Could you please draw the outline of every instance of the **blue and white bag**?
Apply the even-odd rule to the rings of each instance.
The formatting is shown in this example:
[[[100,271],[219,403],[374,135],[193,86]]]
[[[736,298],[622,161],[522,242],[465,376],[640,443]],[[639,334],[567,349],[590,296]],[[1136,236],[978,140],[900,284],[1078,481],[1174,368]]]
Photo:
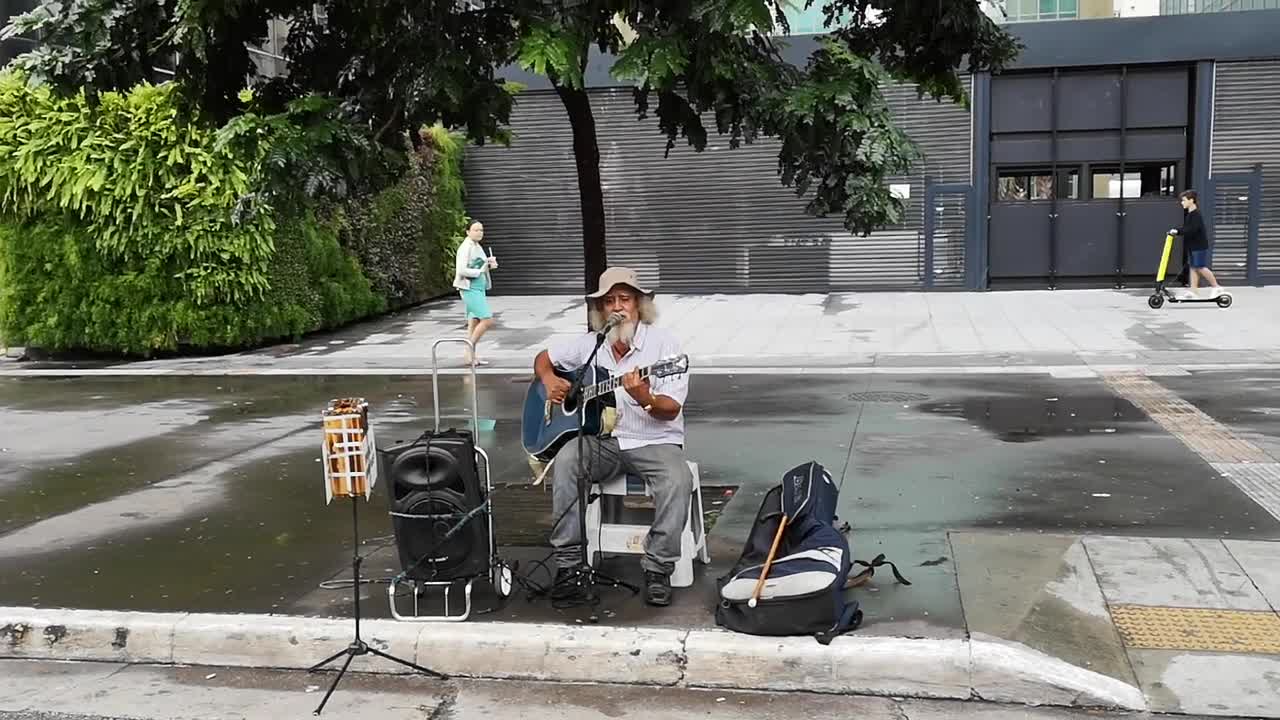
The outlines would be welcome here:
[[[773,636],[813,635],[823,645],[836,636],[859,627],[863,615],[856,600],[846,599],[845,592],[853,562],[846,535],[836,526],[836,505],[838,490],[824,466],[812,461],[788,470],[779,486],[772,489],[763,500],[741,556],[731,571],[718,580],[719,601],[716,612],[716,624],[746,634]],[[785,513],[788,520],[755,607],[749,603]],[[870,563],[856,562],[868,568],[858,576],[874,574],[874,567],[885,563],[882,556]],[[894,576],[908,584],[894,569]]]

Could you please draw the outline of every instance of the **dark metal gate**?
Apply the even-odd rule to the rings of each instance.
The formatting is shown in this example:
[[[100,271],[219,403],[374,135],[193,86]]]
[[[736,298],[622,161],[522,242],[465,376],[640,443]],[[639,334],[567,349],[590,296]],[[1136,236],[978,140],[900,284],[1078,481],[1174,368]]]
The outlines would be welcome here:
[[[972,216],[973,187],[963,184],[940,184],[926,180],[925,193],[925,215],[924,219],[921,279],[924,288],[945,287],[964,287],[966,283],[966,247],[970,232],[970,220]]]
[[[1262,173],[1260,165],[1249,172],[1216,174],[1210,177],[1206,199],[1211,203],[1204,209],[1212,243],[1212,268],[1216,277],[1224,284],[1238,283],[1261,284],[1262,278],[1259,269],[1259,226],[1261,218],[1262,192]]]

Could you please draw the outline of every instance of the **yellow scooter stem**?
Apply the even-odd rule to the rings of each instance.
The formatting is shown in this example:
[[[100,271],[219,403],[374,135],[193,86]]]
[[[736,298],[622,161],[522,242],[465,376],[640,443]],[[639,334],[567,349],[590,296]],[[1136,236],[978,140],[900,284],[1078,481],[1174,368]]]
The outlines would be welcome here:
[[[1165,277],[1167,268],[1171,253],[1174,235],[1167,234],[1165,240],[1163,253],[1156,280],[1163,283]]]

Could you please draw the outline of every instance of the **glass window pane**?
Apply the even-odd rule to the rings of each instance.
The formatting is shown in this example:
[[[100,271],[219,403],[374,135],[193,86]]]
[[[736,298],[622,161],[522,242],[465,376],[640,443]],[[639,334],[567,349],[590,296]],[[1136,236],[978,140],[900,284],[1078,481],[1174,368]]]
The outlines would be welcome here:
[[[1103,170],[1094,168],[1092,172],[1091,183],[1091,197],[1095,199],[1117,199],[1121,197],[1122,185],[1120,175],[1115,171]]]
[[[1033,176],[1032,191],[1032,200],[1043,200],[1052,199],[1054,183],[1052,175],[1047,174]]]
[[[1005,169],[997,172],[996,200],[1010,202],[1037,200],[1051,200],[1056,192],[1053,173],[1047,167],[1037,169]],[[1066,183],[1069,193],[1068,198],[1078,197],[1078,170],[1072,171],[1059,169],[1058,174],[1061,182]]]
[[[1065,173],[1060,172],[1060,187],[1065,188],[1064,194],[1060,195],[1061,199],[1081,199],[1079,170],[1072,170]]]
[[[1077,0],[1060,0],[1059,5],[1059,13],[1061,17],[1075,18],[1078,14],[1078,7]]]
[[[1026,183],[1028,178],[1021,176],[1015,176],[1011,177],[1000,177],[998,187],[998,201],[1015,201],[1028,199],[1028,193]]]
[[[1050,16],[1056,16],[1057,10],[1058,0],[1039,0],[1039,14],[1041,17]]]
[[[1127,164],[1122,177],[1118,167],[1095,167],[1092,172],[1091,183],[1092,197],[1098,199],[1117,199],[1123,196],[1126,199],[1172,197],[1177,195],[1177,163],[1145,163]]]

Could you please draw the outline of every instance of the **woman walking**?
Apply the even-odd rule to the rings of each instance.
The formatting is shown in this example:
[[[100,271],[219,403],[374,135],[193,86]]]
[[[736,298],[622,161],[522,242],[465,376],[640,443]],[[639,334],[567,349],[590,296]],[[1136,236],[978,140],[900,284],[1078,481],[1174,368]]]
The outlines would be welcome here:
[[[486,254],[482,246],[484,227],[479,221],[472,220],[468,226],[466,237],[458,248],[455,260],[455,270],[454,287],[458,289],[464,305],[468,322],[468,337],[473,347],[477,347],[479,340],[493,324],[492,314],[487,301],[487,291],[492,285],[490,270],[497,267],[496,259]],[[464,358],[467,365],[489,364],[475,356],[468,349]]]

